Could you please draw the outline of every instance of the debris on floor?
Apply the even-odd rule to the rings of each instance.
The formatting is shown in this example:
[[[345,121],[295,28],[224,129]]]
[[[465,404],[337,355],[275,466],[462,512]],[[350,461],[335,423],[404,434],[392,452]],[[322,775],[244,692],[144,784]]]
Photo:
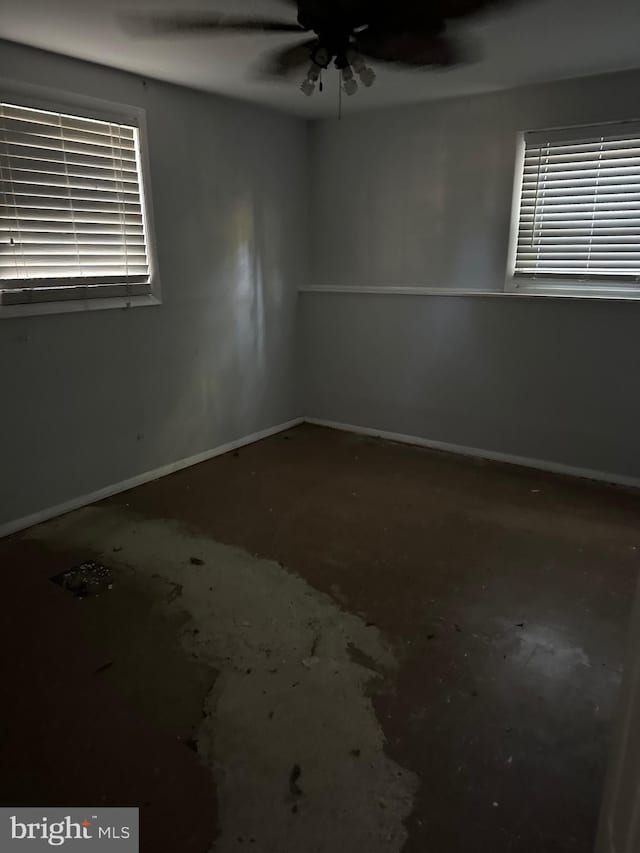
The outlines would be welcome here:
[[[52,577],[52,581],[73,594],[76,598],[81,599],[98,596],[102,593],[112,589],[113,579],[111,570],[103,565],[92,560],[87,560],[78,566]]]
[[[300,765],[295,764],[291,771],[289,779],[289,788],[290,792],[293,797],[298,797],[303,795],[303,792],[298,783],[302,771]]]
[[[182,596],[183,592],[183,585],[179,583],[173,582],[169,582],[171,588],[166,600],[168,604],[171,603]]]

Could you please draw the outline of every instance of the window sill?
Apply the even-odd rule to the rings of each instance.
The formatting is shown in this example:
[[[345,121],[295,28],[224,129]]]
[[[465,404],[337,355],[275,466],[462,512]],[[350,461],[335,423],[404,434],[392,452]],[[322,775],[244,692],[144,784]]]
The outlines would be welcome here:
[[[563,281],[559,279],[530,278],[521,276],[507,278],[505,291],[514,295],[557,297],[580,299],[587,299],[636,301],[640,300],[640,287],[637,282],[622,284],[603,281],[586,281],[574,280]]]
[[[67,313],[74,313],[98,310],[117,309],[124,310],[137,307],[153,306],[162,304],[160,299],[151,293],[142,295],[102,297],[44,302],[38,302],[10,305],[0,305],[0,320],[4,319],[40,315],[47,315]]]
[[[614,294],[610,292],[585,292],[584,287],[578,292],[566,292],[556,287],[544,289],[540,288],[532,289],[525,287],[513,288],[508,282],[506,288],[499,290],[492,290],[410,286],[396,286],[312,285],[298,287],[298,293],[333,294],[355,294],[379,296],[385,295],[390,296],[473,297],[508,299],[520,299],[524,297],[554,299],[590,301],[640,301],[640,291],[621,290]]]

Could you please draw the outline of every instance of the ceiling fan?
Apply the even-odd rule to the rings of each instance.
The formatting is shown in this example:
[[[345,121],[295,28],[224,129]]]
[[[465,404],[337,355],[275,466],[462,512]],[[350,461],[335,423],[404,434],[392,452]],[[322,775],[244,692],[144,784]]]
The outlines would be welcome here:
[[[271,55],[263,71],[272,76],[284,77],[308,65],[307,75],[301,86],[303,93],[311,97],[318,85],[322,90],[322,73],[333,64],[340,72],[342,87],[347,95],[353,95],[358,89],[357,75],[362,85],[369,88],[377,78],[367,60],[414,68],[452,66],[465,61],[466,53],[460,41],[447,32],[447,22],[452,19],[463,18],[487,8],[511,5],[513,0],[386,0],[281,0],[297,9],[297,22],[216,14],[158,14],[145,17],[128,18],[138,32],[161,34],[182,33],[240,33],[313,34],[308,39],[279,50]]]

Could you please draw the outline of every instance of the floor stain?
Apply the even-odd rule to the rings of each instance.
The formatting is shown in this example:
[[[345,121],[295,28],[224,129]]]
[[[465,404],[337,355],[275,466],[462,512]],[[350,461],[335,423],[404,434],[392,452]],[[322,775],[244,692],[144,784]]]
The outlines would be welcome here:
[[[181,632],[181,643],[191,656],[219,673],[206,701],[200,726],[191,744],[214,774],[218,788],[220,831],[215,850],[220,853],[238,849],[238,837],[255,838],[254,849],[268,853],[300,853],[313,840],[315,853],[365,849],[370,853],[400,851],[407,838],[405,823],[411,812],[419,779],[386,756],[385,739],[370,698],[371,682],[398,667],[394,653],[376,628],[339,608],[330,596],[321,593],[274,561],[258,559],[237,548],[197,535],[178,523],[137,518],[112,506],[87,508],[33,529],[27,536],[54,547],[56,543],[110,553],[114,568],[162,581],[181,594],[166,597],[164,607],[178,608],[188,615]],[[120,544],[126,557],[113,556],[114,541]],[[190,557],[196,552],[203,563],[194,564]],[[359,759],[354,762],[354,742]]]

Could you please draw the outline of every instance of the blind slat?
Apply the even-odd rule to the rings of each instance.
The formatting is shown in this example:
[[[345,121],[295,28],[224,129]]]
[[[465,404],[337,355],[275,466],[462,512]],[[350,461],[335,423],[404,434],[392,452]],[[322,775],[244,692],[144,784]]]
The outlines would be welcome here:
[[[618,161],[622,164],[626,164],[630,161],[637,162],[640,158],[640,148],[621,148],[604,150],[597,147],[592,150],[579,153],[566,152],[560,153],[553,150],[539,150],[534,152],[528,151],[525,156],[525,165],[556,163],[577,164],[596,161],[601,162],[609,166]]]
[[[118,129],[119,134],[125,139],[134,139],[134,128],[130,126],[101,120],[58,112],[54,112],[3,103],[0,107],[0,114],[7,119],[26,121],[47,126],[55,125],[74,130],[85,130],[106,135],[112,135],[114,127]]]
[[[25,271],[18,266],[4,268],[0,268],[0,277],[3,281],[3,289],[8,281],[19,281],[24,286],[25,280],[37,282],[38,279],[59,278],[76,278],[80,280],[85,277],[95,278],[100,276],[121,278],[125,280],[129,277],[138,275],[147,276],[147,265],[139,264],[124,265],[108,264],[96,264],[81,268],[73,265],[63,266],[41,266]]]
[[[571,269],[575,271],[589,272],[591,268],[612,274],[619,272],[627,272],[637,269],[637,261],[623,261],[614,263],[607,261],[598,259],[590,261],[588,267],[571,259],[563,260],[547,258],[549,259],[536,259],[534,263],[527,263],[526,259],[523,262],[523,268],[531,271],[549,269]],[[640,273],[634,273],[634,277],[640,276]]]
[[[531,246],[547,245],[549,248],[556,247],[560,249],[565,248],[570,251],[572,246],[578,247],[585,246],[591,246],[602,251],[609,250],[614,251],[620,248],[620,250],[628,250],[628,239],[625,237],[604,237],[598,236],[584,235],[581,237],[558,237],[538,236],[522,238],[518,241],[518,245],[523,247],[523,250]],[[637,245],[640,247],[640,238]]]
[[[69,166],[69,164],[23,159],[8,162],[8,168],[15,181],[31,183],[49,183],[53,180],[64,179],[68,176],[73,182],[80,181],[114,181],[118,183],[127,183],[137,186],[138,182],[135,171],[121,169],[117,167],[110,168],[82,165]]]
[[[525,186],[522,193],[523,201],[528,203],[536,201],[538,195],[543,194],[546,199],[561,198],[569,198],[573,201],[580,198],[592,200],[601,198],[613,201],[631,201],[633,196],[640,197],[640,180],[636,185],[620,184],[615,186],[599,185],[596,192],[590,185],[575,185],[569,184],[565,186],[545,185],[541,188],[535,188],[530,185]]]
[[[610,212],[614,213],[619,211],[624,213],[633,212],[638,216],[640,212],[640,205],[637,199],[625,200],[611,200],[606,197],[599,197],[596,192],[593,201],[581,201],[570,198],[548,198],[541,192],[533,203],[523,203],[523,213],[534,212],[544,206],[545,213],[569,212],[574,211],[578,213],[587,210],[594,210],[594,219],[599,214]]]
[[[113,125],[111,133],[99,133],[88,129],[82,130],[56,125],[48,125],[43,123],[1,117],[6,134],[27,134],[38,144],[48,147],[51,140],[56,140],[64,141],[66,145],[73,143],[80,143],[106,147],[118,152],[118,156],[125,151],[133,153],[135,149],[135,141],[133,136],[124,136],[119,133],[117,126]]]
[[[38,220],[20,221],[20,239],[26,239],[35,234],[36,239],[40,235],[56,240],[71,239],[73,243],[77,237],[80,241],[86,236],[115,236],[124,238],[125,242],[134,237],[143,237],[143,231],[142,224],[124,224],[120,221],[113,223],[69,223],[62,221]],[[12,232],[9,228],[9,220],[0,220],[0,239],[8,243],[12,239],[18,239],[16,226]]]
[[[630,147],[623,149],[619,148],[607,150],[596,148],[590,151],[584,151],[579,153],[569,152],[558,152],[550,150],[527,151],[524,162],[528,167],[541,163],[555,163],[559,164],[566,163],[570,164],[577,163],[591,162],[595,159],[608,165],[613,161],[618,160],[625,164],[629,159],[640,159],[640,147],[634,148]]]
[[[524,175],[523,187],[533,189],[541,185],[551,189],[569,187],[579,188],[592,185],[594,175],[563,175],[552,176],[536,173],[532,176]],[[640,171],[633,174],[627,172],[617,175],[606,175],[600,170],[591,170],[598,175],[598,184],[604,188],[610,187],[614,189],[619,186],[637,186],[640,182]]]
[[[544,229],[522,228],[519,233],[519,239],[524,239],[528,240],[537,237],[545,236],[546,237],[581,236],[590,234],[597,235],[604,237],[619,237],[623,239],[633,238],[640,239],[640,227],[636,226],[622,227],[624,226],[612,227],[595,227],[589,225],[581,227],[564,228],[546,227]]]
[[[59,232],[54,234],[39,232],[25,233],[21,231],[20,236],[5,238],[0,230],[0,254],[10,246],[19,245],[26,247],[37,247],[41,249],[53,247],[63,249],[68,246],[113,246],[120,247],[123,252],[126,245],[144,247],[144,239],[142,235],[125,235],[120,233],[108,234],[79,234]]]
[[[549,134],[545,140],[533,140],[531,134],[526,134],[526,153],[534,155],[550,151],[554,154],[561,155],[567,153],[578,153],[598,151],[602,150],[606,151],[640,147],[640,135],[637,133],[628,135],[623,134],[617,135],[597,135],[583,141],[552,141],[553,134]],[[567,130],[567,134],[571,132]]]
[[[558,248],[551,248],[547,246],[540,246],[527,249],[523,246],[519,253],[522,260],[526,260],[546,258],[553,261],[566,259],[570,260],[586,258],[596,261],[635,261],[640,259],[640,251],[631,249],[607,252],[588,248],[579,250],[574,247]]]
[[[620,223],[627,224],[640,222],[640,210],[627,210],[623,208],[613,211],[601,211],[597,218],[590,214],[588,210],[582,211],[577,210],[571,211],[549,211],[543,212],[543,206],[541,202],[537,208],[522,211],[522,220],[532,222],[535,218],[537,227],[545,218],[551,221],[565,221],[588,222],[599,225]]]
[[[44,152],[59,152],[66,151],[74,154],[107,156],[113,159],[135,162],[135,150],[131,150],[106,143],[85,142],[77,140],[68,140],[63,138],[35,136],[26,131],[22,132],[3,129],[2,141],[11,155],[11,147],[15,145],[28,147],[35,151]]]
[[[604,177],[614,177],[623,176],[636,177],[640,172],[640,165],[634,163],[633,168],[622,165],[607,165],[598,166],[597,159],[575,165],[562,163],[554,164],[543,164],[535,163],[524,167],[524,179],[544,180],[551,181],[557,179],[588,178],[598,174]]]
[[[68,210],[36,208],[14,208],[4,211],[0,205],[0,228],[10,228],[13,222],[13,230],[21,229],[24,223],[33,222],[42,227],[43,223],[61,223],[70,224],[74,227],[81,225],[114,225],[121,224],[123,228],[137,225],[143,227],[142,214],[127,213],[123,216],[118,212],[74,211]]]
[[[39,251],[0,251],[0,267],[22,265],[26,265],[30,268],[48,264],[55,265],[60,264],[86,266],[96,262],[113,263],[121,264],[124,253],[117,247],[98,247],[98,250],[78,246],[71,249],[67,247],[55,252],[46,253]],[[127,263],[140,262],[141,260],[146,264],[146,258],[143,246],[129,248],[126,252]],[[2,247],[6,250],[14,247]]]
[[[111,198],[85,192],[78,195],[71,193],[67,196],[59,195],[32,195],[24,194],[18,191],[3,193],[0,189],[0,197],[3,201],[0,205],[0,210],[11,210],[16,207],[43,209],[53,209],[102,212],[123,211],[136,213],[141,210],[140,200],[132,199],[127,195],[114,194]]]
[[[107,189],[138,194],[138,183],[136,178],[123,172],[100,170],[99,174],[88,174],[82,175],[74,174],[70,169],[65,172],[62,168],[57,172],[32,171],[25,169],[15,169],[11,168],[11,179],[14,186],[21,187],[35,185],[39,187],[62,187],[69,186],[73,189]]]
[[[24,163],[47,164],[56,164],[64,170],[73,170],[77,167],[86,168],[103,168],[132,174],[137,179],[137,169],[135,160],[122,160],[114,156],[100,155],[86,155],[59,150],[40,151],[32,146],[4,145],[0,136],[0,148],[3,152],[3,158],[10,168],[19,167]]]
[[[11,185],[19,191],[38,195],[40,190],[45,190],[47,195],[52,190],[59,190],[67,187],[74,191],[103,191],[123,193],[138,196],[138,189],[137,182],[131,178],[125,179],[119,175],[87,176],[76,176],[69,173],[52,173],[11,169]]]

